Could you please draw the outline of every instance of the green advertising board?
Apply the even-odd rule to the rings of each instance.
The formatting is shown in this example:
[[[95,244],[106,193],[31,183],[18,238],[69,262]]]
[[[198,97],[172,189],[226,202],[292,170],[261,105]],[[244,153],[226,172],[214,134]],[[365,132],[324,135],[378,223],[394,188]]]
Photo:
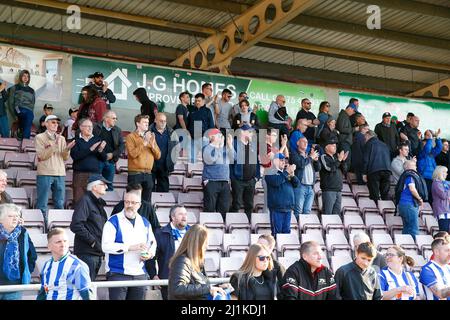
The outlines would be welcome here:
[[[404,98],[349,92],[339,92],[339,105],[341,110],[348,105],[349,99],[353,97],[359,99],[359,110],[365,117],[370,126],[374,128],[376,124],[381,122],[383,112],[390,112],[392,116],[397,116],[398,120],[403,122],[408,112],[412,112],[420,118],[420,124],[419,129],[423,132],[428,129],[435,130],[439,128],[442,130],[442,137],[450,138],[450,126],[448,125],[450,117],[450,103],[438,102]]]
[[[140,105],[133,96],[133,91],[139,87],[145,87],[150,99],[156,102],[167,112],[175,112],[176,107],[179,102],[178,97],[180,93],[186,90],[193,94],[201,92],[201,85],[207,81],[213,84],[213,94],[219,93],[227,87],[233,93],[232,102],[236,103],[239,92],[244,91],[248,93],[250,104],[259,106],[258,116],[263,124],[267,121],[267,111],[271,102],[280,94],[285,96],[289,115],[294,119],[299,109],[301,98],[309,98],[313,103],[313,111],[317,113],[320,101],[326,100],[325,93],[322,88],[281,82],[250,79],[237,77],[217,75],[203,72],[192,72],[175,69],[164,68],[147,65],[120,62],[74,56],[72,63],[72,82],[75,89],[72,93],[72,102],[76,104],[79,100],[79,95],[82,87],[88,83],[88,75],[98,71],[103,73],[110,89],[114,92],[116,99],[113,108],[137,110]]]

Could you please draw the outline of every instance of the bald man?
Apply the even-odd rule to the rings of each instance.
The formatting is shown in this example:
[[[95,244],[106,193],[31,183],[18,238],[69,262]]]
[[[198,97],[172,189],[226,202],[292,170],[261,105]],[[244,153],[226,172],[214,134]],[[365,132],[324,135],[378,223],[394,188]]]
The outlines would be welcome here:
[[[176,135],[171,128],[167,127],[167,116],[163,113],[158,113],[155,118],[155,122],[150,126],[149,130],[155,134],[156,141],[161,153],[161,157],[155,161],[152,171],[155,192],[169,192],[169,175],[174,169],[174,165],[178,152],[173,150],[177,145],[178,137],[171,139],[172,135]]]

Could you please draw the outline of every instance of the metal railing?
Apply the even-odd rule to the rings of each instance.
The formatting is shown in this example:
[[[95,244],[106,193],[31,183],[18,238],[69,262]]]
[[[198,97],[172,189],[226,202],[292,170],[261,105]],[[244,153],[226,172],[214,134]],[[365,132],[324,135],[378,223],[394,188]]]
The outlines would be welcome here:
[[[126,287],[149,286],[168,286],[168,280],[166,279],[164,280],[143,280],[121,281],[103,281],[91,282],[91,288],[94,295],[94,299],[97,299],[97,289],[100,288]],[[29,284],[25,285],[0,285],[0,293],[11,292],[38,291],[40,291],[41,285],[39,284]],[[220,284],[229,282],[230,278],[210,278],[209,280],[211,284]]]

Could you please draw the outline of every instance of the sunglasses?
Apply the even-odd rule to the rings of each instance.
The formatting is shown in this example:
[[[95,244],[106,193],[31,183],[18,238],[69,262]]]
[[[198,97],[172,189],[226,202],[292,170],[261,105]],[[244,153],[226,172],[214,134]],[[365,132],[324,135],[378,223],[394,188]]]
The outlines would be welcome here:
[[[258,260],[262,262],[267,261],[265,260],[269,261],[270,260],[270,256],[257,256]]]

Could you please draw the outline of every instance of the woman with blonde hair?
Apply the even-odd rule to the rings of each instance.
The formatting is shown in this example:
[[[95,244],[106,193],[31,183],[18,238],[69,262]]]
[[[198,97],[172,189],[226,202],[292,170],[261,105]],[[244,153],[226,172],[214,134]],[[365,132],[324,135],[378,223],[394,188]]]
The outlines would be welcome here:
[[[434,215],[438,220],[439,230],[449,232],[450,220],[450,184],[446,179],[448,172],[447,167],[443,166],[437,166],[433,173],[432,179],[433,179],[431,192],[432,192],[433,201],[432,206]]]
[[[273,268],[273,262],[271,256],[271,252],[263,245],[257,243],[250,246],[245,259],[242,265],[238,271],[232,275],[230,281],[231,285],[234,289],[232,295],[235,299],[242,300],[274,300],[276,292],[275,293],[276,278],[271,271]]]
[[[206,300],[210,293],[213,297],[218,293],[226,295],[225,291],[219,287],[211,287],[204,270],[204,265],[205,253],[208,242],[208,231],[206,227],[196,224],[189,229],[184,236],[178,249],[170,260],[169,265],[168,296],[168,300]]]
[[[379,274],[380,280],[380,284],[383,295],[383,300],[414,300],[419,298],[419,284],[414,274],[406,269],[408,266],[413,267],[415,263],[414,259],[406,255],[405,251],[400,246],[391,246],[385,254],[387,266],[381,269]]]

